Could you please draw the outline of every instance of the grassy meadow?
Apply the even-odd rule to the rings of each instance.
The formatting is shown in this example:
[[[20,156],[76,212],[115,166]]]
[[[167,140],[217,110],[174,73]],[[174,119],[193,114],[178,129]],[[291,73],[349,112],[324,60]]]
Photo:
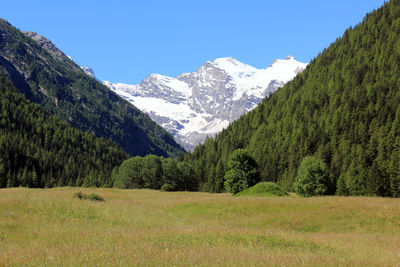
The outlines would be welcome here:
[[[164,192],[149,190],[92,189],[72,188],[38,189],[15,188],[0,190],[0,266],[137,266],[328,266],[400,266],[400,199],[364,197],[324,197],[302,198],[293,195],[285,197],[233,197],[229,194],[218,194],[183,192]],[[79,191],[88,194],[95,193],[105,198],[106,202],[74,199],[74,194]]]

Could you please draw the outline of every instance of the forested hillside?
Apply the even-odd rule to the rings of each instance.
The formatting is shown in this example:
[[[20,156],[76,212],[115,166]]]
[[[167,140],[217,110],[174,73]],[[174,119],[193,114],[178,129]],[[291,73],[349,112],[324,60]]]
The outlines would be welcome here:
[[[32,103],[23,97],[0,72],[0,187],[26,186],[31,187],[74,186],[112,186],[111,175],[112,169],[129,157],[119,146],[112,141],[102,138],[97,138],[91,133],[75,129],[43,109],[40,105]]]
[[[140,155],[154,154],[167,157],[175,157],[184,151],[174,140],[172,136],[153,121],[145,114],[118,96],[105,86],[95,79],[87,75],[69,58],[55,47],[50,41],[38,42],[27,36],[32,36],[32,32],[24,34],[0,18],[0,66],[5,72],[7,77],[11,80],[13,85],[31,101],[38,103],[48,111],[79,129],[93,133],[98,137],[110,138],[120,145],[126,152],[133,156]]]
[[[400,1],[392,0],[379,9],[367,15],[360,25],[348,30],[310,63],[306,69],[289,83],[266,99],[254,110],[233,123],[214,139],[208,139],[205,144],[197,147],[191,155],[187,155],[185,159],[193,163],[197,174],[201,178],[202,189],[208,191],[220,191],[228,157],[232,151],[238,148],[246,148],[256,160],[263,180],[276,182],[291,190],[300,161],[307,155],[314,155],[321,158],[328,166],[330,183],[328,193],[343,195],[372,195],[400,197],[400,37]]]

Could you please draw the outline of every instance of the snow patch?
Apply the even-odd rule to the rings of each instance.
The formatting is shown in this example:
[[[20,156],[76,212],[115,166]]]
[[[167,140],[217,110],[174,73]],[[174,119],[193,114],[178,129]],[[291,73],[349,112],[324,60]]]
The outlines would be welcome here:
[[[133,85],[103,81],[105,85],[140,109],[149,114],[154,120],[173,134],[186,149],[191,150],[199,143],[203,142],[207,136],[213,136],[225,128],[234,120],[257,106],[262,99],[282,86],[306,68],[307,64],[296,61],[293,56],[288,56],[284,59],[275,60],[265,69],[258,69],[230,57],[216,59],[212,62],[206,62],[194,73],[184,73],[175,78],[153,73],[147,77],[138,85]]]

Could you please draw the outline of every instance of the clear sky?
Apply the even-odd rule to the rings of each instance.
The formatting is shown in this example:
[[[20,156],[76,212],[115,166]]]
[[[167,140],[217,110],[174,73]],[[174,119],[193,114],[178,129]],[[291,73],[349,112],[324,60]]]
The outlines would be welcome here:
[[[365,14],[382,6],[385,0],[343,0],[329,1],[307,0],[302,1],[294,0],[240,0],[180,0],[112,0],[108,1],[78,0],[36,0],[4,0],[0,7],[0,16],[21,30],[35,31],[49,39],[81,66],[91,66],[99,79],[134,84],[138,83],[149,74],[156,73],[171,76],[194,71],[207,60],[211,61],[219,57],[232,57],[258,68],[265,68],[276,58],[283,58],[290,53],[299,61],[308,62],[344,32],[350,26],[354,26],[363,20]]]

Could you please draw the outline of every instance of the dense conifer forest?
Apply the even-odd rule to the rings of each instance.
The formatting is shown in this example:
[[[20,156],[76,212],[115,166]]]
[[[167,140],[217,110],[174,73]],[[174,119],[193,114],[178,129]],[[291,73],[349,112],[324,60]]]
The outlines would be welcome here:
[[[351,195],[371,195],[400,197],[400,12],[400,1],[392,0],[379,9],[368,14],[358,26],[349,29],[339,38],[313,60],[304,71],[290,82],[264,100],[256,109],[240,118],[223,131],[214,139],[208,139],[203,145],[199,145],[192,154],[185,155],[185,160],[193,164],[202,190],[218,192],[223,189],[223,178],[229,156],[236,148],[246,148],[257,161],[262,180],[277,182],[292,191],[299,164],[304,157],[312,155],[322,159],[327,165],[329,176],[329,185],[326,194]]]
[[[116,144],[110,140],[102,138],[97,138],[91,133],[81,131],[70,126],[45,110],[39,105],[26,100],[11,83],[0,73],[0,187],[14,187],[18,186],[35,187],[74,186],[112,186],[111,175],[112,169],[122,163],[129,156]]]
[[[100,82],[84,73],[78,65],[60,51],[56,55],[42,47],[32,39],[26,36],[22,32],[10,25],[7,21],[0,19],[0,66],[16,88],[30,100],[41,105],[46,110],[79,129],[93,133],[98,137],[110,138],[120,145],[130,156],[153,154],[166,157],[176,157],[185,151],[175,142],[171,134],[151,120],[149,116],[121,98]]]

